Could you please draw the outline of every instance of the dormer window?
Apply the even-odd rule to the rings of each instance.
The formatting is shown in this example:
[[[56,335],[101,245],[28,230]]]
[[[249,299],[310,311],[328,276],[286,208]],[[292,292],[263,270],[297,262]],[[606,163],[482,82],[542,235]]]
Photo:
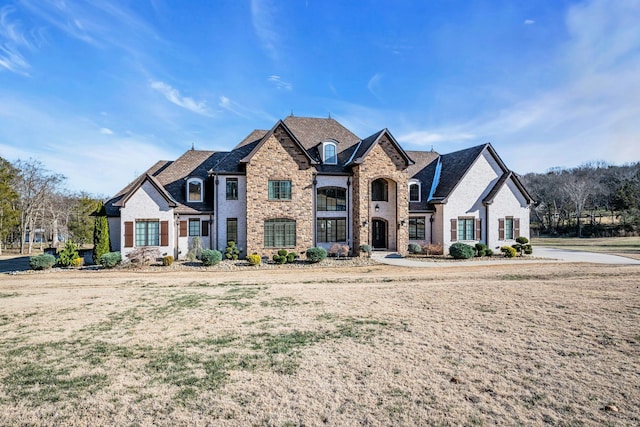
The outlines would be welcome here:
[[[328,164],[337,164],[337,144],[332,141],[325,141],[322,145],[323,163]]]
[[[188,202],[203,202],[203,183],[201,179],[197,178],[192,178],[187,181],[187,198]]]
[[[412,202],[420,202],[421,198],[421,186],[420,181],[416,180],[410,180],[409,183],[409,201]]]

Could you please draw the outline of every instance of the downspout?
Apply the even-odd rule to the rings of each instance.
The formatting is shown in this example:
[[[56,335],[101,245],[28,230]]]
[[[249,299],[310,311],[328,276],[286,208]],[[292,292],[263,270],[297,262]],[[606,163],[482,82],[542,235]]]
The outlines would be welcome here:
[[[485,243],[489,248],[489,204],[485,204]]]
[[[314,248],[317,244],[317,219],[316,202],[317,192],[316,194],[317,180],[317,176],[315,172],[312,175],[313,180],[312,181],[313,194],[312,195],[312,202],[313,220],[312,225],[313,229],[312,233],[313,239],[312,245]]]
[[[214,173],[214,181],[215,185],[214,198],[214,210],[215,214],[214,216],[215,226],[215,230],[216,250],[219,250],[219,210],[218,212],[219,204],[218,202],[219,198],[219,179],[217,173]]]
[[[351,236],[350,230],[352,226],[350,222],[350,214],[349,216],[350,210],[350,200],[351,196],[350,192],[351,186],[351,181],[349,176],[347,179],[346,208],[346,216],[347,214],[346,222],[347,244],[348,242],[349,246],[353,246],[353,242],[350,239],[350,234]],[[354,247],[353,249],[353,253],[356,253]]]
[[[430,224],[430,244],[433,244],[433,224],[435,219],[433,214],[432,213],[429,220]]]
[[[175,226],[175,247],[174,251],[175,257],[174,255],[175,260],[178,260],[179,258],[180,253],[179,248],[179,236],[180,222],[180,215],[178,214],[176,215]]]

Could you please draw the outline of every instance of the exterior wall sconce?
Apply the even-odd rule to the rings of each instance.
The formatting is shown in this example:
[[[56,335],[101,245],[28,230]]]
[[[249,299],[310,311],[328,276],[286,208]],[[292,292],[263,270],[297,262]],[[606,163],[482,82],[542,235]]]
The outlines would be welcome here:
[[[364,227],[367,227],[369,223],[370,222],[366,220],[362,223]]]
[[[375,212],[379,212],[380,208],[378,204],[376,204],[374,208]]]
[[[406,226],[406,220],[401,220],[401,223],[400,221],[401,226],[404,226],[402,227]]]

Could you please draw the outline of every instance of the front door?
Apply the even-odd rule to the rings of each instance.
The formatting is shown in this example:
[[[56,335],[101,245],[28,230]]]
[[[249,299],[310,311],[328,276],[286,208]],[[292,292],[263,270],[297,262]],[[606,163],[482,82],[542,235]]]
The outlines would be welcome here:
[[[374,249],[383,249],[387,247],[387,225],[385,221],[378,219],[373,219],[372,224],[373,228],[372,245]]]

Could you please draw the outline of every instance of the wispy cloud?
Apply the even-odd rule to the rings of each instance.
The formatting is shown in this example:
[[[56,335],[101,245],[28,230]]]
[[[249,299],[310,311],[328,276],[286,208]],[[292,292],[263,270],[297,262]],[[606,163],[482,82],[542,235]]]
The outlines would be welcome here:
[[[369,80],[367,84],[367,88],[370,93],[378,99],[380,99],[379,95],[379,91],[383,75],[380,73],[375,73]]]
[[[102,128],[98,131],[102,134],[105,135],[113,135],[113,131],[111,129],[107,128]]]
[[[531,25],[535,24],[536,21],[531,19],[525,19],[523,23],[526,25]]]
[[[397,138],[399,142],[412,146],[419,147],[423,147],[440,143],[445,143],[462,142],[476,139],[476,135],[471,133],[459,132],[452,130],[432,131],[422,130],[420,131],[415,131],[399,135]]]
[[[282,90],[291,91],[293,88],[292,84],[288,82],[282,80],[280,76],[274,75],[270,75],[267,80],[275,86],[278,90]]]
[[[202,101],[196,101],[190,97],[182,96],[178,90],[163,82],[159,81],[150,81],[150,87],[165,96],[167,100],[176,105],[195,113],[206,116],[212,116],[212,114],[207,107],[206,102]]]
[[[257,119],[266,120],[272,122],[276,120],[275,117],[261,110],[254,108],[248,107],[232,100],[226,96],[223,95],[219,97],[219,101],[218,106],[224,110],[234,114],[240,117],[250,119]]]
[[[12,20],[10,15],[15,12],[15,8],[11,6],[5,6],[0,9],[0,69],[4,68],[5,70],[24,75],[28,75],[27,71],[30,67],[27,61],[21,51],[23,49],[32,49],[32,43],[25,34],[24,30],[21,27],[20,22]]]
[[[251,15],[253,28],[263,47],[271,59],[275,61],[279,58],[279,50],[280,38],[277,26],[276,13],[277,11],[275,3],[270,0],[251,0]]]

